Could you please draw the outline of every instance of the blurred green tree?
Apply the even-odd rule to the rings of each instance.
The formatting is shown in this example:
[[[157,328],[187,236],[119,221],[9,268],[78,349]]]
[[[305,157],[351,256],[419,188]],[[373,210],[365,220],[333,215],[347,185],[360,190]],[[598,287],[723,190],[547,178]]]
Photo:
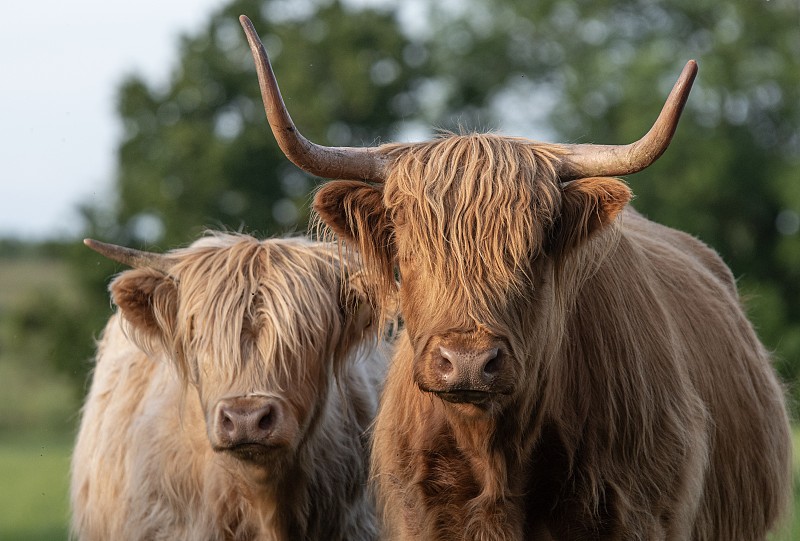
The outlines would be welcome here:
[[[357,9],[339,1],[305,2],[238,0],[216,13],[200,34],[182,39],[180,61],[167,88],[154,88],[136,76],[123,83],[118,106],[126,132],[119,152],[118,203],[112,218],[126,242],[158,242],[167,248],[191,240],[206,226],[237,230],[244,226],[262,235],[295,229],[304,230],[313,180],[289,163],[276,146],[265,119],[251,54],[238,21],[238,14],[247,14],[261,33],[296,121],[310,138],[329,145],[368,145],[390,134],[408,111],[387,106],[399,95],[408,95],[414,81],[424,73],[424,65],[403,63],[403,52],[409,43],[390,9]],[[406,108],[415,108],[413,100],[407,100]]]

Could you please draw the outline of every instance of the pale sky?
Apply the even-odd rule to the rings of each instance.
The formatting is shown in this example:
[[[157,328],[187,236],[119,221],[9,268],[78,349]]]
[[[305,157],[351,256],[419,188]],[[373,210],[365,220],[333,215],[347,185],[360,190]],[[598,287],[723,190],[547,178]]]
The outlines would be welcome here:
[[[226,0],[138,0],[134,2],[117,2],[113,0],[39,0],[35,2],[3,1],[0,10],[0,162],[0,235],[34,239],[75,235],[80,225],[75,208],[80,201],[96,202],[108,197],[115,164],[115,154],[122,126],[115,113],[116,92],[124,75],[135,72],[142,74],[152,83],[165,82],[176,65],[180,33],[195,32]]]
[[[22,1],[2,0],[0,7],[0,187],[0,237],[17,237],[25,239],[74,238],[81,232],[81,221],[76,209],[79,203],[102,203],[110,201],[117,149],[122,131],[115,109],[116,92],[125,76],[132,73],[142,74],[150,84],[165,84],[178,63],[178,47],[180,34],[192,34],[229,0],[139,0],[130,3],[111,0],[38,0],[29,8]],[[549,134],[539,112],[548,108],[520,108],[519,103],[528,103],[535,88],[513,85],[496,96],[494,105],[505,119],[502,126],[510,133],[526,136]],[[425,31],[419,23],[425,1],[403,0],[401,16],[410,30]],[[347,0],[355,6],[391,4],[394,0]],[[448,6],[452,10],[464,9],[460,0],[440,0],[439,7]],[[413,129],[405,136],[420,138]]]

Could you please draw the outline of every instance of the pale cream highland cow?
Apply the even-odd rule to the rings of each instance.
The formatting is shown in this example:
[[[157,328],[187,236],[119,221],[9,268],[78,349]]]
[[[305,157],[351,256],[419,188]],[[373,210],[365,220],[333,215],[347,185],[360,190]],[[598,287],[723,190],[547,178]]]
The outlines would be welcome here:
[[[368,540],[378,535],[373,506],[367,492],[369,427],[374,415],[385,362],[369,306],[356,286],[353,265],[340,260],[334,247],[298,238],[259,241],[243,235],[217,234],[201,239],[188,248],[157,256],[87,240],[89,247],[136,268],[121,273],[109,287],[118,310],[103,332],[72,462],[73,535],[80,540],[114,541],[133,540]]]

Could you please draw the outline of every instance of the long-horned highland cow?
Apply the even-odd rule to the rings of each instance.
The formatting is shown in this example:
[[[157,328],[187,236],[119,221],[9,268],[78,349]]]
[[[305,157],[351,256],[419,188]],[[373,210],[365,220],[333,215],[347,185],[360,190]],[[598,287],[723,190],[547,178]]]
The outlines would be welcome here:
[[[379,303],[394,297],[399,273],[399,305],[405,324],[389,370],[374,429],[372,468],[387,537],[403,539],[523,539],[762,540],[786,506],[790,484],[790,437],[784,398],[768,355],[743,312],[732,273],[713,250],[687,234],[653,223],[629,208],[630,188],[615,176],[635,173],[655,162],[670,142],[697,70],[695,61],[688,62],[651,131],[628,146],[547,144],[492,134],[445,135],[429,142],[385,145],[372,148],[330,148],[310,143],[296,129],[283,103],[265,51],[249,19],[241,18],[255,59],[268,120],[282,150],[295,164],[314,175],[335,179],[317,191],[313,208],[344,244],[360,252]]]
[[[104,330],[74,452],[71,489],[74,535],[81,540],[373,540],[377,534],[374,506],[368,494],[368,428],[373,420],[386,364],[368,305],[362,296],[355,265],[340,256],[336,246],[300,238],[257,240],[249,236],[219,233],[202,238],[189,247],[162,254],[152,254],[87,240],[88,246],[106,256],[135,268],[121,273],[109,287],[118,310]]]

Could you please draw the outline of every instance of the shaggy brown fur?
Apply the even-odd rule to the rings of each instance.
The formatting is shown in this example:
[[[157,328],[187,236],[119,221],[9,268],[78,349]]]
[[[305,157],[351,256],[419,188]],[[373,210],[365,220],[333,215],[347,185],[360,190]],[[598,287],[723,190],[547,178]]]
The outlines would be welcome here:
[[[374,434],[372,466],[388,537],[402,539],[509,539],[762,540],[786,506],[790,485],[790,439],[783,395],[767,355],[742,311],[732,274],[714,252],[693,237],[650,222],[626,206],[631,196],[628,187],[616,178],[588,178],[562,184],[556,174],[560,147],[489,134],[451,135],[426,143],[381,147],[392,160],[384,187],[349,181],[329,182],[317,194],[314,208],[339,238],[362,254],[378,298],[390,303],[396,292],[394,266],[401,274],[400,304],[405,324],[384,389]],[[437,385],[418,367],[436,353],[436,344],[455,336],[464,345],[488,340],[503,346],[504,371],[516,385],[487,403],[451,403],[419,390]]]
[[[74,536],[87,540],[216,540],[373,539],[377,533],[373,505],[367,494],[367,430],[377,406],[377,392],[386,364],[363,310],[356,310],[357,291],[348,286],[352,265],[340,264],[335,247],[298,238],[260,241],[246,236],[217,234],[169,254],[175,261],[168,277],[150,269],[129,270],[116,277],[110,288],[119,311],[108,323],[99,346],[96,365],[73,457],[71,492]],[[258,395],[276,398],[292,420],[286,442],[257,460],[241,460],[233,453],[215,452],[210,444],[215,406],[221,398]]]

